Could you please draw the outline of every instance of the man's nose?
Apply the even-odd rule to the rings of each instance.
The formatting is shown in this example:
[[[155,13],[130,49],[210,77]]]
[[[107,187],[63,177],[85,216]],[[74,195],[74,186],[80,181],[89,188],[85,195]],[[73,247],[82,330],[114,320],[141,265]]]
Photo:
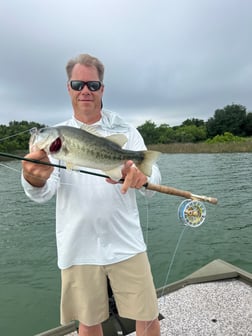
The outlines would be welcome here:
[[[90,93],[90,90],[89,90],[87,85],[85,84],[82,90],[81,89],[81,93],[85,94],[86,93]]]

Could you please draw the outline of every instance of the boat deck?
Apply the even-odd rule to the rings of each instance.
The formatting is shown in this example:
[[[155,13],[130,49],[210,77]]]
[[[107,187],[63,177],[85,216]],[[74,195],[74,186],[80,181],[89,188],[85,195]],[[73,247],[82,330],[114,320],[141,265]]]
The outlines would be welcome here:
[[[159,305],[161,314],[165,317],[160,321],[161,327],[161,335],[166,336],[222,336],[226,335],[231,336],[246,336],[252,335],[252,288],[247,284],[238,280],[227,280],[223,281],[217,281],[206,283],[192,284],[159,298]],[[132,336],[137,334],[131,333]]]
[[[164,317],[160,322],[162,336],[238,336],[252,336],[252,274],[242,270],[230,264],[218,259],[210,263],[183,279],[157,290],[160,312]],[[105,336],[110,336],[119,335],[113,328],[113,322],[111,329],[105,333]],[[44,333],[36,336],[59,335],[65,335],[66,333]],[[69,336],[78,336],[77,331],[66,334]],[[136,336],[135,332],[127,334],[130,336]]]

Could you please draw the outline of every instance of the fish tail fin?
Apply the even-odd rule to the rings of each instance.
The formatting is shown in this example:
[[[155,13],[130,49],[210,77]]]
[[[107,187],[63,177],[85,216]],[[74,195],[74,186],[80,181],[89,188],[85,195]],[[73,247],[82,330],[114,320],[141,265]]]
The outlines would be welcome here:
[[[156,151],[155,151],[148,150],[144,152],[144,160],[139,164],[137,164],[137,166],[146,176],[150,176],[152,172],[152,168],[153,164],[157,161],[158,158],[161,153]]]

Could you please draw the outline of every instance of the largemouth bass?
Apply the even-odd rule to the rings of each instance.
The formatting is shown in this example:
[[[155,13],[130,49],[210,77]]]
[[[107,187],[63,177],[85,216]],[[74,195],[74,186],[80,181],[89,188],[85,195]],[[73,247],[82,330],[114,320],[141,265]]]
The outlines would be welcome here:
[[[122,147],[127,141],[127,137],[122,134],[117,134],[104,137],[94,132],[91,128],[83,129],[67,126],[59,126],[55,127],[49,127],[34,131],[31,136],[29,144],[31,151],[43,149],[47,154],[54,158],[65,162],[68,168],[73,168],[79,166],[102,170],[104,172],[113,179],[121,179],[121,166],[128,160],[132,160],[135,164],[146,176],[150,176],[152,171],[152,165],[157,159],[160,153],[155,151],[135,151],[122,149]]]

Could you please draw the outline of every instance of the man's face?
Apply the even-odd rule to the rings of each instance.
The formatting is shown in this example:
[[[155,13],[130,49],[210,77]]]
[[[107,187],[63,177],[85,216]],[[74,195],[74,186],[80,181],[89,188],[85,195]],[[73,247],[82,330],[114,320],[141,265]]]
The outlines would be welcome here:
[[[70,83],[68,83],[68,91],[71,98],[73,108],[75,117],[79,120],[86,123],[92,123],[97,121],[100,119],[101,103],[102,95],[103,97],[104,86],[102,85],[100,89],[96,91],[90,91],[86,84],[81,91],[76,91],[71,88]],[[90,81],[99,81],[98,73],[96,68],[92,66],[88,67],[80,64],[76,64],[72,70],[72,74],[70,80],[79,80],[87,82]]]

